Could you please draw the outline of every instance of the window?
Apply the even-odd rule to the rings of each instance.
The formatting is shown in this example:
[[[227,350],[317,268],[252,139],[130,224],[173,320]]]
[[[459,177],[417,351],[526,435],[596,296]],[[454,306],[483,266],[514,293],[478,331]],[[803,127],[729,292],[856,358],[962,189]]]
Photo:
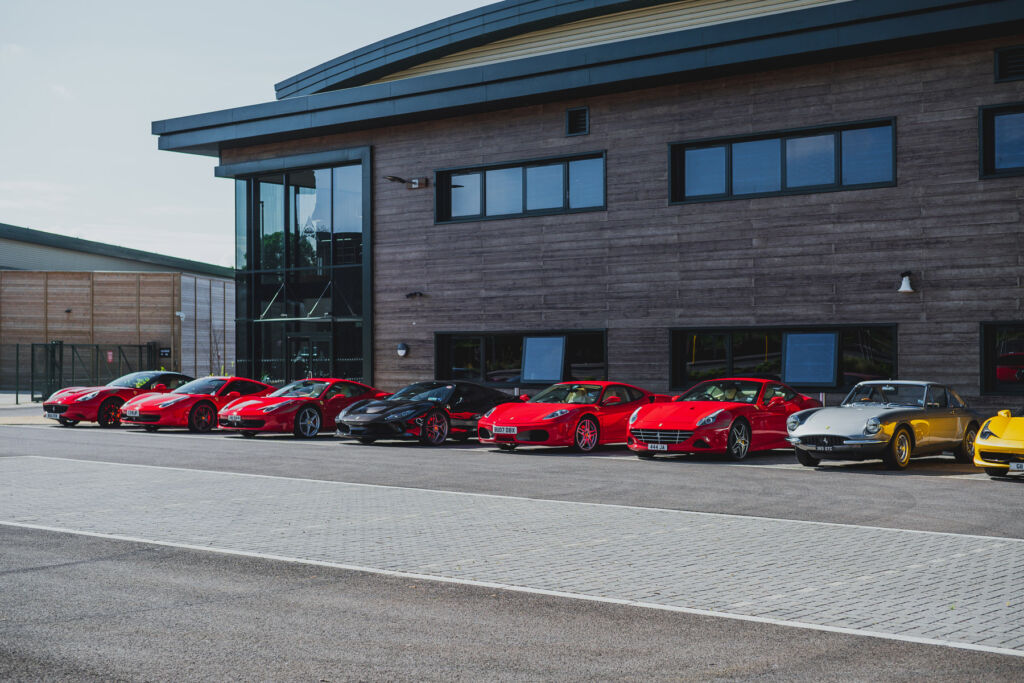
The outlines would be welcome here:
[[[995,50],[995,82],[1001,82],[1024,79],[1024,46],[1015,46]]]
[[[895,185],[894,120],[885,120],[725,139],[670,144],[670,196],[673,203],[814,192]]]
[[[532,331],[519,333],[438,333],[435,338],[436,361],[435,378],[441,380],[463,379],[495,386],[513,386],[529,384],[548,384],[552,382],[573,380],[580,381],[606,379],[605,333],[601,331]],[[535,380],[524,380],[524,359],[527,364],[526,369],[534,368]]]
[[[588,107],[578,107],[568,109],[566,113],[566,135],[570,136],[585,135],[589,133],[589,111]]]
[[[982,392],[988,394],[1024,394],[1024,322],[1012,322],[1010,323],[984,323],[981,327]]]
[[[839,339],[836,358],[838,382],[834,379],[826,386],[816,383],[812,386],[827,389],[847,389],[864,380],[894,378],[896,373],[896,327],[892,325],[846,326],[828,328],[761,328],[672,330],[670,334],[670,387],[683,390],[703,380],[727,377],[763,377],[782,379],[784,342],[788,335],[823,335]],[[796,387],[813,385],[794,382]]]
[[[437,222],[443,222],[595,210],[605,209],[605,161],[603,155],[589,155],[576,158],[497,165],[483,168],[439,171],[436,178]]]
[[[1018,104],[983,108],[980,111],[981,149],[981,178],[1020,175],[1024,174],[1024,104]]]

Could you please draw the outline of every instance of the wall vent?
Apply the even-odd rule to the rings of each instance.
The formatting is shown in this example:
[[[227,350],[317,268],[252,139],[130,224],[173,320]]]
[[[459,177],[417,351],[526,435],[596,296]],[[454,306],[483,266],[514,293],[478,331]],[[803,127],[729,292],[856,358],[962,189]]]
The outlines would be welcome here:
[[[566,136],[585,135],[589,133],[589,111],[588,107],[569,108],[566,113]]]
[[[1018,80],[1024,79],[1024,46],[1018,46],[999,49],[995,51],[995,82]]]

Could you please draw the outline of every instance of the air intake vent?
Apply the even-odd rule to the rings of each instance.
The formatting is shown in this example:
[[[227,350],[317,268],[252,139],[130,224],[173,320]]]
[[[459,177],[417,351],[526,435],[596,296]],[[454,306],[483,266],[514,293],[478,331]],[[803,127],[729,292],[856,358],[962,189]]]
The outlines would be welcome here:
[[[1018,80],[1024,79],[1024,46],[996,49],[995,56],[995,82]]]
[[[568,109],[566,113],[566,136],[585,135],[589,133],[589,109],[585,107]]]

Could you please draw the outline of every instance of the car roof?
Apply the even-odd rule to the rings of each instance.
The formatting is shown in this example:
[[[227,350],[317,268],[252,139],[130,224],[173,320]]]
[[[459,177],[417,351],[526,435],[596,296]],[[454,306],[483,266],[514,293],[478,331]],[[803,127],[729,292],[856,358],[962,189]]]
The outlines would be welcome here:
[[[896,380],[890,379],[888,380],[871,380],[859,382],[858,384],[871,385],[902,384],[921,386],[934,385],[938,384],[941,385],[941,383],[916,380]]]

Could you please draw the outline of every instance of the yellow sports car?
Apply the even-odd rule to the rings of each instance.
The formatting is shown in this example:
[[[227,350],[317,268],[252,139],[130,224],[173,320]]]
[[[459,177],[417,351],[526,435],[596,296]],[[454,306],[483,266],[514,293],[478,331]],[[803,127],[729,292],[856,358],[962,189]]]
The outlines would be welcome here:
[[[986,474],[996,477],[1019,474],[1024,476],[1024,417],[1012,418],[1009,410],[1002,410],[995,416],[984,422],[975,440],[973,461],[976,466],[984,468]]]

